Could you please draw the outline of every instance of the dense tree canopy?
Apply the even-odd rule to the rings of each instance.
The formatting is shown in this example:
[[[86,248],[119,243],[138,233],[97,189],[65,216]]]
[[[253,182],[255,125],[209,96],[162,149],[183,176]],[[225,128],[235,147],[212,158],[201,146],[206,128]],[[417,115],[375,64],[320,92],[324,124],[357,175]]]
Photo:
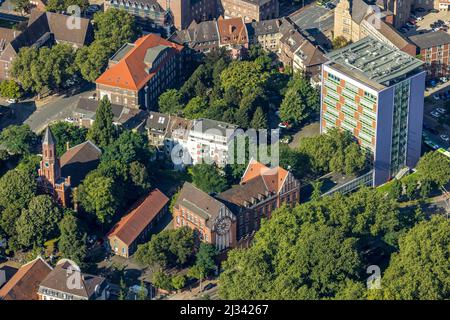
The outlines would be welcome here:
[[[0,82],[0,96],[7,98],[17,99],[21,96],[22,92],[20,85],[15,81],[13,80],[4,80]]]
[[[87,129],[71,124],[67,122],[60,121],[50,126],[51,130],[56,142],[56,152],[59,157],[66,152],[67,148],[67,142],[69,145],[69,147],[74,147],[74,146],[84,142],[86,139]]]
[[[225,190],[228,186],[227,181],[224,175],[216,165],[212,164],[202,163],[203,164],[198,164],[192,167],[192,180],[195,186],[207,193],[211,193],[214,192],[218,193]]]
[[[135,255],[136,260],[143,265],[153,267],[160,267],[164,268],[169,267],[180,267],[182,266],[191,260],[195,251],[195,242],[194,231],[186,226],[175,230],[165,230],[153,236],[150,241],[142,245],[139,245]]]
[[[3,145],[10,153],[15,154],[26,154],[31,153],[36,145],[37,141],[37,137],[35,133],[31,131],[28,125],[12,125],[0,131],[0,145]]]
[[[444,155],[436,151],[432,152],[429,152],[422,156],[418,164],[417,163],[417,168],[419,175],[422,180],[428,180],[440,186],[446,185],[450,180],[450,159]]]
[[[382,276],[381,285],[381,290],[371,290],[369,297],[377,299],[392,299],[435,300],[448,299],[450,295],[450,221],[444,217],[440,216],[435,216],[429,221],[425,221],[418,224],[403,236],[399,242],[399,252],[392,255],[389,266]]]
[[[318,111],[319,107],[319,95],[316,89],[312,88],[307,78],[296,74],[290,81],[283,100],[280,107],[280,118],[282,121],[286,121],[294,125],[297,125],[314,113]]]
[[[71,212],[66,212],[63,218],[59,223],[60,239],[59,237],[58,248],[60,253],[62,257],[73,260],[75,262],[80,266],[82,266],[85,260],[87,252],[86,241],[86,235],[82,232],[78,218]]]
[[[29,90],[36,93],[43,93],[48,90],[55,90],[61,88],[65,82],[76,73],[77,67],[75,63],[75,52],[72,46],[65,44],[57,44],[49,48],[44,46],[38,49],[34,47],[25,47],[21,48],[18,55],[14,60],[12,66],[11,73],[20,83],[25,90]]]
[[[119,200],[117,194],[118,192],[115,188],[114,182],[112,178],[103,175],[98,171],[94,171],[87,175],[82,184],[79,186],[75,195],[76,200],[80,203],[84,210],[96,216],[96,217],[101,224],[108,224],[116,212],[119,205]]]
[[[256,234],[252,246],[247,250],[235,249],[231,251],[224,265],[224,271],[220,277],[220,294],[222,298],[233,299],[314,299],[331,298],[348,299],[365,295],[365,265],[377,264],[384,265],[392,249],[398,246],[398,237],[409,229],[416,221],[405,221],[398,211],[396,202],[367,187],[353,194],[345,196],[338,194],[325,197],[299,205],[292,209],[283,207],[274,212],[270,220],[263,222],[261,228]],[[376,256],[372,255],[373,250],[380,250]]]
[[[62,216],[61,210],[54,202],[50,196],[46,195],[40,195],[33,198],[26,209],[23,209],[21,214],[16,223],[17,233],[17,237],[19,244],[27,248],[34,246],[43,247],[44,242],[56,235],[57,226]]]
[[[28,204],[35,194],[37,188],[36,181],[33,176],[31,176],[26,172],[15,170],[10,170],[0,178],[0,211],[1,215],[0,226],[8,236],[15,236],[16,232],[15,228],[15,224],[23,209],[27,208]]]

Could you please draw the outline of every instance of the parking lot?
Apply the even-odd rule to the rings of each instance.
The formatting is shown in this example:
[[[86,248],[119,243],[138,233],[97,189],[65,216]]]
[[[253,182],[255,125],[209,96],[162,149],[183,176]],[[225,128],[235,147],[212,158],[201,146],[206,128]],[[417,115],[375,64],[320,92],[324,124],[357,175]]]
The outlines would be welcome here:
[[[416,12],[415,15],[418,19],[412,19],[410,23],[409,22],[409,27],[405,26],[400,28],[400,32],[404,35],[408,37],[421,33],[432,32],[433,30],[431,26],[435,22],[440,20],[444,22],[450,22],[450,11],[442,11],[435,13],[426,11],[424,12]],[[446,30],[446,26],[450,27],[447,23],[442,29],[450,33],[450,28]]]

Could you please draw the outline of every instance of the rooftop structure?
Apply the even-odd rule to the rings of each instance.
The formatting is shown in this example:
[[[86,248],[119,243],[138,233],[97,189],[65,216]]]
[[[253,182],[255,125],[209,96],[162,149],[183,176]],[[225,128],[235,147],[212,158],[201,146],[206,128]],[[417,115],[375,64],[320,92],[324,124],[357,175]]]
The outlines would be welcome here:
[[[401,80],[413,72],[417,72],[418,68],[423,65],[423,62],[405,53],[390,47],[370,36],[357,42],[340,49],[327,54],[326,57],[333,63],[338,64],[361,76],[366,78],[372,82],[385,86],[389,86],[392,81]]]

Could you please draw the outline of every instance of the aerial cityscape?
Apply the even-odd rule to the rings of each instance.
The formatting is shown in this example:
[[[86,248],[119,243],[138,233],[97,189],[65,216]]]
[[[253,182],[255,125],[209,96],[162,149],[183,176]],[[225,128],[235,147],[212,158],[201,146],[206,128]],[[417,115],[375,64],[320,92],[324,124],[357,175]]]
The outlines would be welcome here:
[[[201,316],[270,315],[273,300],[450,300],[450,0],[0,0],[0,308],[10,300],[111,300],[142,300],[157,304],[160,300],[198,301],[173,310],[179,315]],[[232,299],[246,305],[217,304]]]

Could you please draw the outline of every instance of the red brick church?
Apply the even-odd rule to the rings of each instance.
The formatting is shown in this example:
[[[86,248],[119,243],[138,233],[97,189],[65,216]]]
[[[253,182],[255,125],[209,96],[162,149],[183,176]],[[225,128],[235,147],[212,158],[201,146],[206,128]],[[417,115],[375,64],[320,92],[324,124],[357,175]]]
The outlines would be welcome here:
[[[38,179],[38,186],[43,192],[54,196],[54,197],[62,206],[66,207],[68,204],[71,184],[70,177],[61,177],[61,168],[59,159],[56,155],[56,144],[53,136],[49,128],[47,126],[42,143],[42,159],[40,163],[40,168],[38,172],[39,176]]]
[[[70,206],[70,200],[71,190],[77,187],[79,183],[83,180],[87,173],[97,167],[101,154],[101,150],[90,141],[86,141],[71,148],[67,144],[67,150],[59,159],[56,154],[56,142],[49,128],[47,126],[42,142],[42,158],[38,172],[38,186],[41,192],[51,195],[64,207]]]

